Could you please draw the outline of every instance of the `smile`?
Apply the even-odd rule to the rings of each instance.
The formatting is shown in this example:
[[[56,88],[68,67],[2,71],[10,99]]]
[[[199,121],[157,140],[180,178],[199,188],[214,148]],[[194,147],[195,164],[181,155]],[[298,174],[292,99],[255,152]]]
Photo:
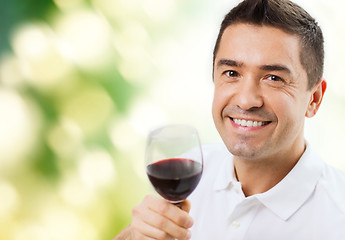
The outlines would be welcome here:
[[[270,121],[256,121],[240,119],[231,118],[232,121],[238,125],[245,127],[257,127],[264,126],[270,123]]]

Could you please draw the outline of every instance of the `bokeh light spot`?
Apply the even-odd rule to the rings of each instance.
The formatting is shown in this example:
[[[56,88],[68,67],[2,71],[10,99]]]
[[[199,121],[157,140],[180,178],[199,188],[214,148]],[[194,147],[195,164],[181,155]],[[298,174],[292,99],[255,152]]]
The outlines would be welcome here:
[[[1,181],[0,179],[0,194],[1,198],[0,211],[0,220],[2,220],[10,218],[15,211],[19,208],[20,199],[17,191],[13,185],[7,182]]]
[[[34,109],[28,104],[27,100],[24,100],[20,95],[13,91],[1,88],[0,89],[0,160],[0,172],[5,172],[11,169],[13,170],[17,167],[24,167],[20,161],[25,159],[25,158],[34,148],[38,135],[38,115],[35,115]]]
[[[100,150],[96,150],[85,153],[79,162],[78,171],[80,177],[85,186],[91,189],[95,189],[103,187],[109,184],[114,183],[115,179],[115,175],[116,173],[114,164],[111,156],[107,152]]]

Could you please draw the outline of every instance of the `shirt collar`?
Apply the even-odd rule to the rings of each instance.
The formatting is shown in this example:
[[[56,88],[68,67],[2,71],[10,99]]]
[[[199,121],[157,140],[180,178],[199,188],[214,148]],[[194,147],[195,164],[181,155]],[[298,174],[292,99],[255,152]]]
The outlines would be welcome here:
[[[237,181],[235,177],[233,165],[233,158],[232,154],[228,151],[226,147],[220,151],[218,156],[216,157],[221,157],[222,161],[219,166],[219,170],[214,182],[213,189],[216,191],[224,190],[228,188],[231,182]]]
[[[264,205],[282,219],[286,220],[290,217],[300,208],[313,192],[319,179],[321,177],[323,169],[323,161],[311,150],[308,143],[306,149],[302,156],[292,170],[286,175],[284,179],[271,189],[263,193],[250,196],[256,198]],[[228,151],[221,153],[223,162],[222,163],[214,183],[214,190],[218,191],[227,189],[232,183],[237,182],[233,168],[233,157]]]
[[[282,219],[286,220],[294,214],[307,200],[314,190],[322,174],[323,168],[323,162],[317,155],[313,153],[308,145],[305,152],[297,163],[284,179],[271,189],[261,194],[257,194],[256,196],[260,202],[272,211]]]

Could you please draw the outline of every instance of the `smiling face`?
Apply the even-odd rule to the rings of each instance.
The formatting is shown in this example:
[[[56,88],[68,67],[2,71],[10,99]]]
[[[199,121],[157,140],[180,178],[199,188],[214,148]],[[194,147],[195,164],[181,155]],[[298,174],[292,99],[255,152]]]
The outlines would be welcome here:
[[[307,91],[307,74],[300,61],[300,41],[298,37],[273,27],[237,23],[228,27],[223,34],[214,63],[214,82],[215,86],[212,110],[213,118],[217,129],[230,152],[238,158],[251,159],[272,160],[286,156],[298,159],[304,148],[304,137],[303,133],[305,116],[313,116],[318,108],[312,107],[314,88]]]

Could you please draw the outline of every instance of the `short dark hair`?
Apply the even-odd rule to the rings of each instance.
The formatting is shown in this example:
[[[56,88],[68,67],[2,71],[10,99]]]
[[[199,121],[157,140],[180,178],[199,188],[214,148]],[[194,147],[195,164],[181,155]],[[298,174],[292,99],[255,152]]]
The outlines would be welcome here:
[[[322,31],[315,19],[308,14],[303,8],[288,0],[244,0],[231,10],[225,17],[222,23],[214,49],[213,56],[213,65],[214,65],[217,52],[218,52],[220,41],[226,28],[233,24],[240,23],[245,23],[264,26],[270,26],[278,28],[288,33],[297,35],[301,39],[300,50],[300,60],[303,67],[306,70],[308,78],[308,89],[310,89],[318,83],[323,74],[324,62],[324,41]]]

